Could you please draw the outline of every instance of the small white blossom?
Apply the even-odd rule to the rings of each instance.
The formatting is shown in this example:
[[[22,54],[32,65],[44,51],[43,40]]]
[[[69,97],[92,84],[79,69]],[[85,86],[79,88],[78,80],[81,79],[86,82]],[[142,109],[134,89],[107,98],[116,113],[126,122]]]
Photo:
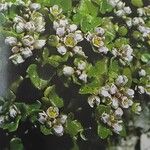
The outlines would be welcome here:
[[[116,93],[118,89],[117,89],[116,85],[112,84],[111,85],[109,89],[110,94],[115,94]]]
[[[50,11],[53,16],[58,16],[62,11],[61,7],[60,9],[58,5],[54,5],[54,6],[50,8]]]
[[[144,94],[145,92],[145,88],[142,86],[137,86],[136,89],[136,91],[137,89],[140,94]]]
[[[146,71],[143,69],[142,69],[138,72],[140,77],[146,76]]]
[[[132,12],[130,7],[124,7],[123,10],[124,10],[126,14],[131,14]]]
[[[17,114],[17,111],[12,107],[10,107],[9,112],[10,117],[15,118]]]
[[[121,124],[117,123],[114,123],[116,124],[112,124],[114,125],[112,126],[115,133],[119,134],[119,132],[121,132],[123,128]]]
[[[46,40],[35,40],[34,45],[35,50],[36,49],[40,49],[44,47],[46,43]]]
[[[59,26],[62,27],[66,27],[69,23],[67,19],[60,19],[59,22]]]
[[[127,18],[126,21],[126,23],[129,28],[132,27],[133,23],[132,25],[132,19],[131,18]]]
[[[117,8],[120,10],[124,8],[125,7],[125,3],[121,1],[120,0],[117,4]]]
[[[9,36],[10,37],[6,37],[5,42],[5,44],[12,46],[15,46],[17,43],[17,38]]]
[[[78,25],[73,24],[69,25],[69,26],[67,30],[69,32],[75,32],[77,30],[77,26]]]
[[[124,14],[125,16],[125,14],[124,10],[119,10],[114,13],[119,17],[122,17]]]
[[[63,135],[64,129],[62,125],[60,124],[58,125],[54,125],[53,128],[56,135],[61,136]]]
[[[21,55],[25,58],[31,57],[33,54],[31,50],[29,49],[31,48],[25,47],[27,48],[23,48],[21,51]]]
[[[46,122],[47,118],[47,114],[43,111],[42,113],[39,113],[39,116],[38,121],[42,124],[44,124]]]
[[[93,95],[89,97],[88,98],[88,104],[91,105],[89,106],[93,108],[95,104],[98,105],[100,104],[100,98],[97,96]]]
[[[4,123],[5,119],[5,117],[4,116],[0,116],[0,125],[2,125]]]
[[[20,54],[15,54],[9,57],[9,59],[16,65],[23,63],[25,61]]]
[[[109,123],[110,121],[110,115],[106,113],[103,113],[101,117],[101,120],[105,123]]]
[[[128,81],[128,79],[125,75],[122,75],[118,76],[118,77],[115,82],[116,84],[116,85],[120,86],[124,86]]]
[[[56,30],[56,34],[61,37],[62,36],[66,33],[64,32],[66,32],[64,27],[58,27]]]
[[[87,77],[88,77],[86,73],[84,71],[79,77],[79,79],[86,83],[87,83]]]
[[[123,110],[119,107],[115,110],[115,114],[117,117],[121,117],[123,114]]]
[[[66,47],[62,45],[58,47],[57,46],[57,50],[61,55],[65,55],[67,51]]]
[[[35,26],[33,21],[29,21],[31,22],[27,22],[24,27],[25,27],[26,30],[30,32],[34,32],[35,30]]]
[[[131,107],[131,102],[132,104],[131,100],[129,100],[126,96],[122,96],[121,99],[121,106],[124,108],[129,108],[130,105]]]
[[[109,50],[108,49],[106,46],[101,46],[103,47],[99,47],[98,50],[101,54],[102,53],[107,54]]]
[[[80,70],[85,70],[86,66],[86,63],[83,61],[82,61],[78,62],[77,66],[78,64],[77,68]]]
[[[105,97],[111,97],[111,96],[108,91],[109,90],[104,87],[102,87],[102,89],[100,91],[100,95],[104,96]]]
[[[83,39],[83,35],[81,31],[79,30],[78,30],[74,33],[75,35],[75,37],[74,37],[77,42],[81,42]]]
[[[133,89],[127,89],[126,92],[127,95],[132,98],[134,97],[134,93],[135,93]]]
[[[19,22],[15,24],[14,25],[13,27],[17,33],[23,33],[25,30],[25,23],[21,22]]]
[[[82,56],[86,57],[84,52],[82,51],[82,47],[80,46],[75,46],[73,49],[74,53]]]
[[[22,38],[22,42],[24,46],[30,46],[35,42],[34,38],[30,35],[27,35]]]
[[[31,9],[36,11],[40,9],[41,7],[42,6],[38,3],[31,3],[30,6]]]
[[[63,69],[63,74],[66,76],[70,76],[74,74],[74,69],[73,68],[69,66],[65,66]]]
[[[138,13],[140,17],[144,15],[145,15],[145,10],[142,8],[138,8],[137,10],[137,14]]]
[[[61,124],[65,124],[65,123],[67,119],[67,115],[61,115],[60,118],[60,122]]]
[[[95,28],[95,30],[96,34],[100,34],[102,36],[105,32],[105,30],[103,28],[99,27]]]
[[[108,2],[111,6],[115,7],[120,0],[108,0]]]
[[[113,97],[112,100],[112,104],[111,104],[114,109],[117,109],[119,107],[119,103],[117,98]]]

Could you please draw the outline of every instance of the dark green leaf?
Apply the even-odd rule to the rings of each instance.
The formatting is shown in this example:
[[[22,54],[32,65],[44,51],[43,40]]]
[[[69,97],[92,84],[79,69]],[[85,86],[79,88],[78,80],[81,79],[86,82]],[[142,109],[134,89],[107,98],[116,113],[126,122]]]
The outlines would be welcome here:
[[[22,142],[20,138],[13,138],[12,140],[11,138],[10,145],[10,150],[24,150],[24,148]]]

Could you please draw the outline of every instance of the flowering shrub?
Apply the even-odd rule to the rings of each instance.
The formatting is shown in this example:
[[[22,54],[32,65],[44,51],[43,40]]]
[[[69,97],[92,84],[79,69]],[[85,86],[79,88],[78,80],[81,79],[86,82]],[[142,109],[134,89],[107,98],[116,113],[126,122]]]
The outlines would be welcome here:
[[[126,130],[130,120],[130,116],[139,115],[143,108],[141,106],[141,96],[146,95],[150,95],[150,55],[149,51],[150,43],[150,5],[141,0],[133,0],[129,1],[117,0],[59,0],[37,0],[35,3],[28,0],[23,1],[19,0],[6,2],[5,0],[0,3],[1,33],[5,38],[5,44],[9,47],[10,55],[8,61],[14,64],[15,68],[22,68],[23,74],[18,72],[15,81],[11,83],[7,93],[0,101],[0,128],[9,132],[17,131],[20,124],[28,120],[40,130],[45,135],[55,134],[57,136],[62,136],[68,133],[72,138],[76,148],[77,140],[80,138],[84,140],[88,140],[87,134],[92,131],[101,139],[110,138],[114,135],[125,137],[129,130]],[[30,86],[37,91],[34,94],[40,93],[40,97],[32,99],[32,102],[28,103],[25,98],[18,99],[19,89],[27,79],[31,82]],[[11,139],[11,147],[19,146],[19,149],[24,149],[19,138]],[[80,118],[81,111],[90,112],[85,118],[92,121],[88,125],[84,123],[84,119]],[[33,90],[25,90],[26,94],[30,96]]]

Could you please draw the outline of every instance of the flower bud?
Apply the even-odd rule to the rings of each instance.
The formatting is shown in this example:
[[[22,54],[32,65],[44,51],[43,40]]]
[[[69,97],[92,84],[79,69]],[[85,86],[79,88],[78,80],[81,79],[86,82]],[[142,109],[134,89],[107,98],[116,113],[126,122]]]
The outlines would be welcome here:
[[[143,69],[142,69],[138,72],[140,77],[146,76],[146,71]]]
[[[93,95],[88,98],[88,104],[91,105],[89,106],[93,108],[95,104],[98,105],[100,104],[100,98],[97,96]]]
[[[48,45],[55,47],[59,44],[59,37],[55,35],[50,35],[48,41]]]
[[[57,50],[61,55],[65,55],[67,51],[66,47],[64,46],[59,46],[58,48],[57,46]]]
[[[115,133],[119,134],[119,132],[121,132],[123,128],[121,124],[117,123],[114,123],[116,124],[112,124],[114,125],[112,126]]]
[[[39,3],[31,3],[30,5],[30,9],[33,10],[37,11],[38,10],[42,7],[41,6]]]
[[[17,43],[17,38],[9,36],[10,37],[6,37],[5,42],[5,44],[12,46],[15,46]]]
[[[25,29],[30,32],[34,32],[35,31],[35,27],[34,22],[30,21],[31,22],[27,22],[25,25]]]
[[[63,69],[63,74],[66,76],[72,76],[74,73],[74,69],[73,68],[69,66],[65,66]]]
[[[123,114],[123,110],[119,107],[115,110],[115,114],[117,117],[121,117]]]
[[[16,65],[20,64],[24,62],[24,60],[20,54],[15,54],[9,57],[9,59]]]
[[[21,51],[21,55],[25,58],[27,58],[33,55],[33,54],[29,47],[25,47],[27,48],[23,48]]]
[[[27,35],[22,38],[22,42],[24,46],[31,46],[35,41],[33,37],[29,35]]]
[[[118,77],[115,82],[116,84],[116,85],[120,86],[124,86],[128,81],[128,79],[125,75],[122,75],[118,76]]]
[[[61,136],[63,135],[64,129],[62,125],[60,124],[58,125],[54,125],[53,128],[56,135]]]
[[[69,25],[69,26],[67,30],[69,32],[75,32],[77,30],[77,26],[78,25],[73,24]]]
[[[46,40],[36,40],[34,43],[34,48],[37,49],[42,49],[45,45],[46,44]]]
[[[79,63],[78,61],[77,68],[80,70],[85,70],[86,66],[86,63],[84,61],[80,61]]]
[[[84,71],[79,77],[79,79],[83,81],[85,83],[87,83],[87,77],[88,77],[86,73]]]
[[[14,25],[13,27],[17,33],[23,33],[25,30],[25,24],[23,22],[19,22],[15,24]]]
[[[56,30],[56,34],[60,37],[64,35],[65,33],[65,28],[63,27],[58,27]]]

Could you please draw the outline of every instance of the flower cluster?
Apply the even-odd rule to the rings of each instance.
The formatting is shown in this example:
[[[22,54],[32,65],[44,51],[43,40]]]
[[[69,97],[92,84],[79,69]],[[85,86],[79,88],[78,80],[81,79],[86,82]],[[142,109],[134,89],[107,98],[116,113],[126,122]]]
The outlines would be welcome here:
[[[118,133],[122,130],[122,124],[121,126],[122,121],[121,118],[123,114],[123,109],[127,109],[128,108],[134,104],[132,99],[134,98],[134,93],[135,93],[133,89],[127,88],[125,87],[126,83],[127,85],[128,79],[125,75],[122,75],[118,76],[114,83],[108,84],[107,85],[102,87],[99,92],[99,96],[93,95],[88,98],[88,102],[91,107],[94,107],[95,103],[97,106],[100,105],[102,103],[108,106],[111,106],[112,109],[111,110],[109,113],[105,112],[101,115],[101,120],[109,126],[112,127],[115,132]],[[134,109],[135,113],[137,113],[137,114],[141,111],[141,107],[138,105],[136,105],[136,109]]]
[[[52,46],[56,46],[57,48],[58,53],[62,54],[60,55],[65,55],[68,51],[72,54],[76,54],[80,55],[85,56],[84,52],[82,51],[82,47],[76,45],[83,40],[83,33],[79,30],[76,24],[71,24],[67,18],[63,15],[61,14],[62,10],[56,5],[54,5],[54,6],[50,8],[50,12],[54,17],[55,18],[53,22],[53,27],[56,32],[56,37],[55,35],[51,35],[49,39],[50,42],[49,42]],[[54,41],[55,38],[55,43],[51,44],[51,41]]]
[[[115,48],[112,49],[112,53],[116,58],[117,56],[124,65],[124,62],[131,62],[133,58],[133,50],[130,45],[122,45],[119,49]]]
[[[56,135],[61,136],[63,135],[64,131],[64,124],[66,123],[67,117],[68,116],[59,113],[59,109],[56,107],[51,106],[51,107],[48,108],[46,112],[44,111],[39,113],[39,116],[38,120],[41,124],[45,124],[47,127],[52,129]]]
[[[98,27],[96,28],[95,29],[94,33],[88,32],[85,36],[85,37],[87,40],[88,41],[91,43],[96,52],[104,54],[107,54],[108,50],[109,49],[105,46],[104,42],[105,36],[104,37],[105,31],[103,28],[99,27]]]
[[[108,0],[109,4],[115,8],[117,8],[115,10],[115,14],[119,17],[120,17],[131,14],[132,12],[131,8],[129,6],[125,6],[125,3],[120,0]]]
[[[32,51],[36,49],[40,49],[45,45],[46,41],[47,40],[42,39],[38,39],[40,38],[40,35],[39,34],[45,31],[45,22],[42,14],[36,11],[39,10],[41,8],[40,4],[32,3],[31,3],[29,8],[24,7],[26,12],[23,12],[22,16],[18,16],[14,17],[13,22],[13,28],[17,34],[19,34],[21,35],[17,38],[12,36],[6,37],[5,42],[5,43],[13,48],[11,50],[13,54],[10,58],[14,64],[19,64],[24,62],[26,58],[32,56]]]
[[[63,70],[63,74],[68,77],[70,76],[74,76],[78,78],[79,80],[85,82],[83,83],[87,83],[87,77],[88,77],[86,73],[87,62],[86,64],[86,62],[82,60],[78,60],[75,64],[75,67],[73,68],[69,66],[64,66]]]

